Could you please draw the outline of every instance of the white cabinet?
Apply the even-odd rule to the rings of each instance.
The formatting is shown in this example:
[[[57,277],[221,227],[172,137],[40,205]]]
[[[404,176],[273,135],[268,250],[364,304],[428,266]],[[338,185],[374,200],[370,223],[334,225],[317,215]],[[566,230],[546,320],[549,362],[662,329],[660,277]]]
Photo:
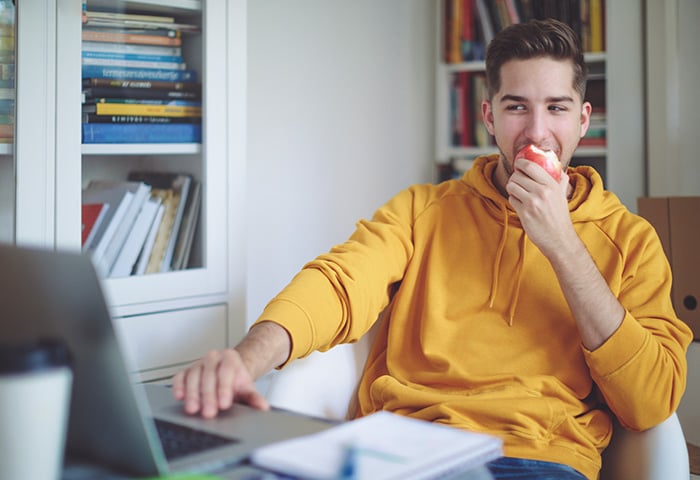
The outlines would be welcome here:
[[[181,52],[189,68],[196,70],[202,85],[202,141],[194,143],[138,143],[82,144],[82,115],[82,5],[81,0],[24,0],[18,4],[17,123],[15,197],[0,204],[4,216],[14,213],[16,227],[11,235],[17,243],[79,251],[81,246],[81,190],[91,179],[124,180],[130,170],[150,170],[187,173],[202,184],[202,206],[188,269],[137,276],[103,279],[109,305],[122,328],[129,350],[149,353],[137,357],[137,370],[148,370],[148,378],[172,372],[173,366],[187,362],[208,349],[230,345],[241,337],[244,326],[244,225],[243,194],[245,167],[246,0],[141,0],[137,1],[87,0],[86,9],[173,16],[178,23],[199,24],[201,32],[185,35]],[[0,166],[4,174],[12,165],[4,158]]]
[[[607,189],[614,191],[629,208],[636,211],[636,198],[645,193],[644,90],[643,53],[644,49],[642,0],[605,1],[605,37],[606,51],[584,55],[591,74],[588,78],[604,82],[604,99],[606,106],[607,141],[605,146],[578,146],[572,164],[589,164],[597,168],[605,180]],[[445,33],[443,6],[445,0],[438,0],[436,4],[438,9],[436,87],[436,161],[438,166],[447,164],[453,158],[470,158],[497,151],[495,146],[467,146],[453,147],[450,136],[450,81],[455,72],[483,72],[485,66],[483,60],[449,64],[444,61]],[[480,115],[472,120],[481,123]]]

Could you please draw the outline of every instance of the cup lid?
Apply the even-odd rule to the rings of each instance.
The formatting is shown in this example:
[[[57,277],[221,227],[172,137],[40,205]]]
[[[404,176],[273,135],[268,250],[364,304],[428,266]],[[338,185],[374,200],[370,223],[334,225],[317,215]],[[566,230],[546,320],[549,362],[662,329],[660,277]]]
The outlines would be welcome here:
[[[49,339],[43,339],[35,342],[13,343],[0,342],[0,374],[5,373],[19,373],[42,370],[70,365],[70,356],[67,347],[60,341]]]

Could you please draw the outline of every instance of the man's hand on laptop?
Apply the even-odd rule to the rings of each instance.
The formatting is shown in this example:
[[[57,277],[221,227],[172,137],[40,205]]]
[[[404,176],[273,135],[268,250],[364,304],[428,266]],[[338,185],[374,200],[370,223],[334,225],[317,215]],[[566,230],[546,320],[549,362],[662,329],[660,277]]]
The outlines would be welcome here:
[[[263,396],[256,390],[254,381],[251,376],[238,351],[233,348],[219,351],[212,351],[185,370],[177,372],[173,379],[173,394],[175,398],[184,402],[184,408],[186,413],[194,415],[199,413],[202,417],[213,418],[221,411],[226,410],[231,407],[234,401],[247,404],[255,408],[264,410],[269,409],[269,405]]]
[[[269,370],[287,361],[291,348],[291,342],[287,331],[276,323],[267,321],[255,325],[238,345],[234,349],[214,350],[184,370],[177,372],[173,378],[173,396],[184,403],[185,412],[192,415],[198,414],[206,418],[213,418],[221,411],[229,409],[234,402],[243,403],[255,408],[263,410],[269,409],[268,401],[256,390],[255,381]]]

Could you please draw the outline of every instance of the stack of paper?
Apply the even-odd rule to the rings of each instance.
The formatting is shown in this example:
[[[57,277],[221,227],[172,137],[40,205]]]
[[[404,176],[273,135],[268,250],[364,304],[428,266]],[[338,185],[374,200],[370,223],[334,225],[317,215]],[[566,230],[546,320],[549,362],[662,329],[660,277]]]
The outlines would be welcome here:
[[[379,412],[363,418],[345,423],[319,433],[284,441],[259,448],[252,453],[251,461],[260,467],[292,476],[311,479],[327,479],[350,478],[357,480],[382,480],[429,479],[447,476],[474,469],[502,455],[502,440],[494,436],[466,431],[447,426],[410,418],[386,412]]]

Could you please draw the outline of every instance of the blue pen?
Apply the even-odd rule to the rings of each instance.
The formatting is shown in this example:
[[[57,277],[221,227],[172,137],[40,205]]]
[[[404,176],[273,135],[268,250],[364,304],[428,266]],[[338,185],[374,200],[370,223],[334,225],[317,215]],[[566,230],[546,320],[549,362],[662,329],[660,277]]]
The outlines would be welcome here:
[[[345,446],[343,459],[337,476],[338,480],[355,480],[356,476],[357,456],[357,448],[353,445]]]

